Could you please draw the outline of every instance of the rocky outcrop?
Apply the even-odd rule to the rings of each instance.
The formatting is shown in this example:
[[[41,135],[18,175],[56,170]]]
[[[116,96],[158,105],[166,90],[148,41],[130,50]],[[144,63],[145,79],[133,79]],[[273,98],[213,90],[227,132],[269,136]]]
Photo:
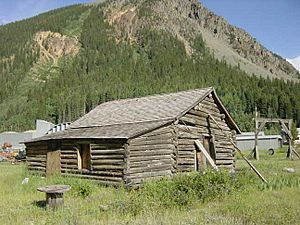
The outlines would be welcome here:
[[[281,57],[273,53],[260,44],[257,40],[244,30],[231,25],[222,17],[215,15],[196,0],[156,0],[152,1],[142,0],[137,3],[135,1],[116,0],[112,1],[106,1],[107,17],[110,24],[116,27],[118,40],[125,39],[131,42],[137,40],[138,30],[146,26],[154,29],[167,31],[177,37],[185,46],[187,54],[191,56],[193,52],[192,44],[195,37],[201,34],[212,54],[218,59],[227,61],[231,65],[239,67],[250,75],[254,74],[258,76],[291,80],[298,80],[300,76],[299,73],[291,64]]]

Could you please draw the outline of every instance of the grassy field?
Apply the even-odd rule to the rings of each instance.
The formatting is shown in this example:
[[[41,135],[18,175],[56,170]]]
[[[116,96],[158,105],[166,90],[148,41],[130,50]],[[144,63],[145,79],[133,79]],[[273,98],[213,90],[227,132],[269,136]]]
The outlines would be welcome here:
[[[173,181],[167,180],[152,182],[140,191],[127,191],[124,187],[116,188],[102,187],[91,181],[77,179],[56,177],[47,180],[36,175],[28,174],[24,165],[13,165],[5,163],[0,163],[0,224],[141,224],[260,224],[300,224],[300,160],[296,159],[292,161],[286,159],[284,151],[277,151],[273,156],[269,156],[265,152],[261,152],[261,160],[253,163],[265,177],[270,185],[264,185],[260,181],[243,161],[238,158],[237,165],[238,172],[233,176],[226,174],[216,174],[212,172],[207,173],[203,179],[196,175],[184,176]],[[72,185],[72,190],[65,194],[65,208],[55,211],[46,210],[42,205],[45,195],[35,190],[37,187],[56,183]],[[282,170],[286,167],[294,168],[296,173],[287,173]],[[25,185],[20,184],[25,177],[29,177],[29,183]],[[190,188],[194,186],[196,190]]]

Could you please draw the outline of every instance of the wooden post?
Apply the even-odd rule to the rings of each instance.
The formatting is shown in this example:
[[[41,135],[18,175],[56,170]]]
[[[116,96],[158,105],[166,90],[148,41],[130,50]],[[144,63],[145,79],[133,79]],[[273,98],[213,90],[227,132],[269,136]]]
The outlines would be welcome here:
[[[259,122],[257,120],[258,115],[257,108],[256,106],[255,109],[255,139],[254,154],[253,153],[254,159],[259,160],[258,142],[259,125]]]
[[[292,142],[292,138],[293,138],[291,133],[292,125],[292,120],[290,120],[288,124],[289,134],[290,134],[289,137],[289,143],[288,156],[291,161],[293,158],[293,154],[292,147],[293,149]]]

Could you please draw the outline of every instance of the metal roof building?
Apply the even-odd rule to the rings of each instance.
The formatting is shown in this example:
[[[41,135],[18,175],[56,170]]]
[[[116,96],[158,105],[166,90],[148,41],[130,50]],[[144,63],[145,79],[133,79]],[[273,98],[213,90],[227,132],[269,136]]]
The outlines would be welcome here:
[[[260,134],[258,136],[258,149],[260,150],[277,149],[282,147],[282,137],[279,135],[266,135],[262,132],[260,132]],[[237,147],[241,150],[251,150],[254,148],[255,142],[255,137],[254,132],[247,132],[237,135],[236,139],[237,143]]]

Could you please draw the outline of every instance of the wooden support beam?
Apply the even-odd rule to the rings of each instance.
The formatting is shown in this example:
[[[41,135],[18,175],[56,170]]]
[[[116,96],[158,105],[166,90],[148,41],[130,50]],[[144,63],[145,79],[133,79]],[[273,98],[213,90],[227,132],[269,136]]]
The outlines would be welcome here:
[[[199,140],[196,140],[194,141],[197,147],[199,148],[206,158],[211,166],[217,171],[219,170],[215,163],[214,164],[214,160],[210,157],[210,155],[206,150],[202,144]]]
[[[274,118],[265,118],[259,117],[261,118],[256,118],[257,122],[261,122],[260,123],[265,121],[267,123],[280,123],[281,120],[283,123],[289,123],[290,119],[286,119]]]
[[[230,137],[230,141],[235,148],[239,153],[243,159],[244,159],[251,168],[264,183],[268,183],[267,181],[254,166],[255,165],[252,165],[250,161],[243,155],[241,151],[236,145],[232,139]],[[218,127],[222,130],[221,128],[218,124],[216,120],[210,115],[209,115],[211,119],[215,122]]]

